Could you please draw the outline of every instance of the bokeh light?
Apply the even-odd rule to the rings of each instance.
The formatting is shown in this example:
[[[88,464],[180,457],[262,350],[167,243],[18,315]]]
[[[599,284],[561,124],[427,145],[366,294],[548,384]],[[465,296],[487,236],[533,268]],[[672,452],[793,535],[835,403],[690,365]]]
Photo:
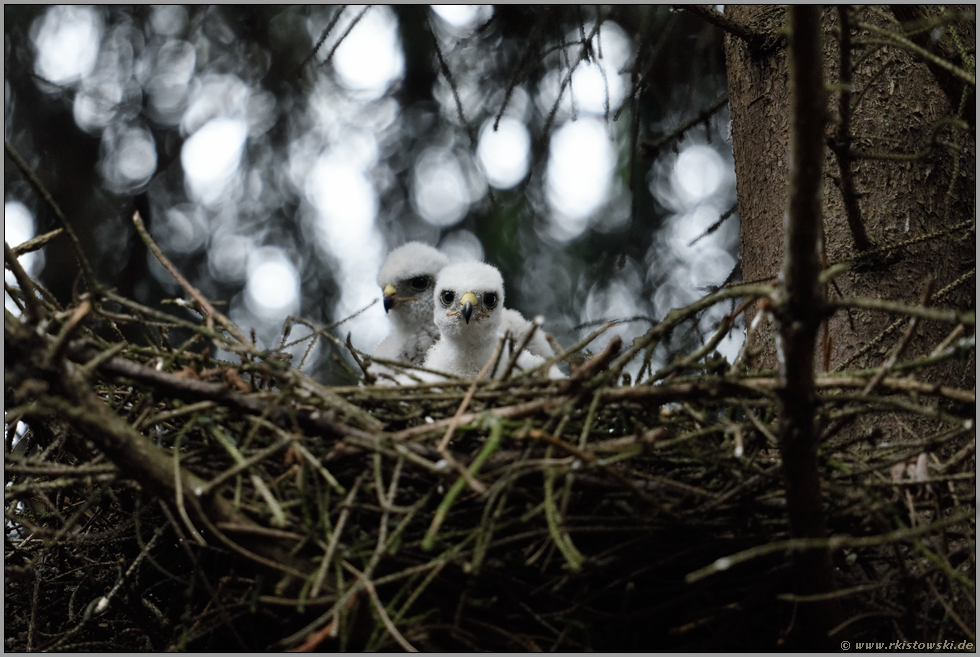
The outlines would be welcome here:
[[[255,251],[249,260],[249,271],[246,288],[246,301],[251,311],[257,315],[281,322],[285,317],[298,311],[299,307],[299,281],[296,267],[281,250],[273,247],[265,247]]]
[[[95,10],[89,7],[66,5],[52,7],[45,13],[33,42],[38,54],[34,68],[41,78],[57,85],[65,85],[75,82],[92,71],[96,63],[103,26],[101,18]]]
[[[522,123],[514,119],[505,117],[500,121],[496,131],[493,128],[494,120],[488,119],[481,129],[477,154],[486,174],[490,185],[499,189],[510,189],[524,178],[528,170],[530,151],[530,137],[526,128]]]
[[[725,168],[716,150],[705,145],[694,145],[683,150],[677,158],[671,178],[671,182],[679,197],[688,205],[694,205],[713,195],[722,183],[725,175]]]
[[[439,250],[446,254],[450,261],[471,260],[483,261],[485,256],[485,250],[478,237],[471,231],[464,229],[459,229],[446,234],[439,243]]]
[[[631,91],[636,42],[608,15],[596,32],[594,10],[570,30],[565,22],[562,46],[546,49],[535,73],[509,78],[526,45],[500,38],[498,30],[520,14],[483,6],[435,6],[423,12],[445,64],[432,61],[431,78],[405,68],[417,45],[402,42],[414,25],[400,25],[401,10],[381,6],[283,8],[270,10],[269,43],[244,36],[234,10],[157,6],[140,15],[95,7],[50,7],[40,11],[31,35],[38,88],[53,98],[61,94],[79,127],[99,142],[98,185],[121,198],[141,193],[150,197],[150,230],[167,255],[201,263],[202,289],[228,300],[227,315],[271,346],[287,313],[299,312],[337,323],[374,304],[336,329],[350,332],[353,346],[370,352],[389,330],[374,279],[387,251],[407,241],[421,240],[437,246],[452,259],[487,259],[505,270],[509,303],[529,317],[544,313],[547,328],[566,344],[594,329],[573,327],[600,319],[649,318],[619,324],[609,334],[632,340],[654,320],[723,281],[736,262],[737,217],[691,245],[734,201],[733,162],[723,135],[711,142],[696,130],[658,154],[646,182],[657,207],[634,203],[626,174],[628,121],[613,119]],[[672,130],[689,117],[693,97],[686,87],[663,88],[672,96],[663,114],[641,128],[655,135]],[[168,294],[181,294],[168,273],[151,258],[149,270]],[[273,85],[266,73],[282,65],[276,75],[297,75],[298,85]],[[643,227],[640,251],[621,258],[619,252],[633,247],[637,222]],[[698,328],[706,333],[721,317],[705,312]],[[310,44],[291,44],[298,29]],[[332,25],[316,54],[310,49]],[[584,51],[581,38],[592,36],[591,48]],[[500,46],[487,49],[484,34]],[[9,114],[15,98],[5,95]]]
[[[586,118],[567,123],[557,130],[552,137],[546,175],[547,199],[552,209],[551,222],[554,229],[551,235],[560,241],[567,241],[579,237],[588,225],[588,219],[606,200],[610,187],[612,171],[616,163],[614,148],[603,123],[596,119]]]
[[[350,90],[357,93],[359,98],[372,99],[380,97],[402,74],[404,67],[404,60],[398,37],[398,25],[392,10],[387,7],[371,7],[337,49],[332,63],[341,83]],[[351,21],[363,8],[352,6],[347,8],[345,15]]]
[[[136,64],[136,75],[148,95],[148,109],[153,119],[161,123],[172,125],[179,123],[184,115],[190,83],[196,70],[196,51],[191,43],[181,40],[170,40],[162,43],[158,41],[148,45]]]
[[[466,181],[458,161],[452,153],[443,149],[432,149],[424,151],[415,167],[414,193],[413,198],[415,207],[420,216],[431,224],[442,227],[450,226],[461,220],[469,208],[469,202]]]
[[[191,194],[207,206],[217,203],[222,199],[233,175],[237,172],[247,136],[247,127],[244,121],[240,119],[217,118],[209,121],[184,142],[181,159]]]
[[[104,131],[102,136],[100,170],[108,188],[117,193],[133,193],[145,186],[156,169],[157,161],[157,152],[152,134],[146,128],[114,125]]]
[[[431,7],[434,13],[447,23],[460,32],[465,33],[490,19],[493,14],[493,5],[432,5]]]

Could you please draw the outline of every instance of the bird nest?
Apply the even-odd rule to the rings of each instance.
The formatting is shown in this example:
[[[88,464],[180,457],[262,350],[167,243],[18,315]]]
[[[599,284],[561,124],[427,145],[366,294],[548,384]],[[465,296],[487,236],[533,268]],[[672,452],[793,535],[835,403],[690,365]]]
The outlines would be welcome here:
[[[626,349],[615,337],[598,354],[588,354],[591,337],[561,354],[572,375],[557,382],[532,372],[494,381],[452,381],[405,386],[325,387],[285,360],[281,349],[261,351],[184,281],[199,318],[148,307],[100,288],[63,308],[13,261],[23,292],[7,287],[24,311],[18,318],[5,311],[5,510],[5,646],[7,650],[262,650],[267,649],[644,650],[773,649],[783,644],[806,597],[796,594],[790,567],[795,551],[830,548],[845,619],[833,636],[855,642],[975,640],[975,384],[938,386],[926,382],[930,371],[960,360],[972,376],[976,347],[956,332],[929,357],[872,369],[817,375],[820,472],[829,538],[791,538],[777,429],[779,381],[772,372],[749,371],[756,334],[733,365],[713,353],[739,311],[773,291],[759,284],[727,287],[664,319]],[[716,303],[745,298],[703,346],[653,373],[651,351]],[[972,329],[972,318],[931,308],[889,310],[925,314]],[[635,385],[622,385],[630,362],[644,363]],[[340,344],[329,329],[316,329],[305,339]],[[237,355],[234,363],[214,357],[218,347]],[[891,430],[905,425],[917,427],[914,436]]]

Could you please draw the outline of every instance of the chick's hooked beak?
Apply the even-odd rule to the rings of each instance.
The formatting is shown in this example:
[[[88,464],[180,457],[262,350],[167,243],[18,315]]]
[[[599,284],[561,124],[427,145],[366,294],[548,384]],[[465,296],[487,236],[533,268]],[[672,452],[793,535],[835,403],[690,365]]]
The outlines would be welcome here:
[[[383,287],[383,304],[386,314],[397,304],[397,299],[396,295],[397,291],[394,285],[389,284]]]
[[[460,297],[461,311],[462,315],[467,324],[468,324],[473,312],[474,305],[478,302],[476,296],[473,292],[467,292]]]

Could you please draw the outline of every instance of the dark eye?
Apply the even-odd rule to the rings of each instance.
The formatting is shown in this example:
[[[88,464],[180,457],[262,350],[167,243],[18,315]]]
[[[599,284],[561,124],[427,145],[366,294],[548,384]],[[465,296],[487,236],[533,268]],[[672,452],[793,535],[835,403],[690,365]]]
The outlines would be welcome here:
[[[440,294],[440,299],[444,306],[449,306],[453,303],[455,296],[454,291],[450,290],[445,290]]]
[[[419,276],[410,280],[409,284],[413,290],[419,291],[423,291],[428,287],[429,283],[428,277],[424,276]]]
[[[487,308],[494,308],[497,303],[497,296],[494,292],[489,292],[484,295],[483,299],[485,304]]]

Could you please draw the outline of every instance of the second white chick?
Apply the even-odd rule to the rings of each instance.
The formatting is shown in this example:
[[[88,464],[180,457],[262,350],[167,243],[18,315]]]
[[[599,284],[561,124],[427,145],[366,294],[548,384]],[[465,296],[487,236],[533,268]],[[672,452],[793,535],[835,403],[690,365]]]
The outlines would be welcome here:
[[[439,332],[433,322],[433,294],[437,275],[448,263],[448,258],[436,249],[422,242],[409,242],[390,252],[379,272],[377,281],[382,290],[384,308],[393,330],[375,349],[374,356],[421,366],[430,347],[438,338]],[[376,374],[393,374],[389,369],[374,363],[370,369]],[[400,383],[412,383],[401,376],[393,376]],[[379,383],[392,383],[382,377]]]

